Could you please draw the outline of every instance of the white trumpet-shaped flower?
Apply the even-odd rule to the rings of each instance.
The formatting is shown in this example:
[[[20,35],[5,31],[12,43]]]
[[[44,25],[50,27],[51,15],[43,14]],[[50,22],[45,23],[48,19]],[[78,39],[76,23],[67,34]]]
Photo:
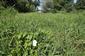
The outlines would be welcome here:
[[[35,40],[33,40],[33,44],[32,42],[33,46],[37,46],[37,41]]]

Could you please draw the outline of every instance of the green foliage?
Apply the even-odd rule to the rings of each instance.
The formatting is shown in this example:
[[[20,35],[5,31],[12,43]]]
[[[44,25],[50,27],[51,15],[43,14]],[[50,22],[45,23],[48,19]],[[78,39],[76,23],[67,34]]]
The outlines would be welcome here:
[[[79,1],[75,4],[74,5],[73,0],[46,0],[45,2],[44,9],[49,12],[50,11],[56,12],[59,11],[67,11],[67,12],[81,10],[81,9],[84,10],[85,8],[85,1],[83,0],[77,0]],[[6,8],[10,7],[14,8],[20,12],[32,12],[36,11],[36,6],[39,5],[36,1],[34,2],[33,2],[30,0],[31,1],[25,0],[0,0],[0,6],[2,6]]]
[[[38,33],[38,31],[34,33],[33,32],[21,33],[20,33],[14,37],[12,41],[11,40],[11,45],[9,45],[13,48],[10,49],[12,49],[10,54],[8,55],[11,56],[17,56],[15,55],[19,56],[23,55],[21,56],[30,56],[28,55],[33,56],[37,56],[46,55],[50,55],[50,53],[52,53],[52,49],[53,47],[51,43],[53,43],[53,41],[49,39],[51,39],[51,37],[52,33],[49,37],[49,32],[44,31],[46,32],[43,31],[39,31]],[[36,39],[38,42],[38,44],[35,48],[32,44],[32,41]],[[13,45],[14,43],[15,45],[16,46]],[[14,46],[15,47],[13,47],[13,46]],[[52,47],[52,48],[51,49],[51,47]],[[48,50],[49,49],[51,50]],[[52,55],[53,54],[51,54],[51,55]]]
[[[85,9],[85,1],[83,0],[78,0],[78,1],[75,5],[72,0],[53,0],[54,2],[54,9],[59,10],[63,10],[68,12],[76,10]]]
[[[30,5],[28,1],[29,0],[17,0],[15,6],[16,9],[20,12],[30,12],[31,10],[30,9]],[[27,7],[27,5],[28,5],[28,6]]]
[[[84,56],[85,54],[85,37],[84,39],[85,35],[85,19],[83,18],[85,18],[84,14],[85,16],[85,11],[81,12],[71,13],[67,13],[63,12],[54,14],[50,13],[45,13],[47,14],[43,13],[40,14],[36,13],[31,13],[27,14],[29,13],[23,14],[24,13],[18,14],[18,13],[14,16],[11,14],[10,16],[6,16],[7,14],[5,16],[1,14],[0,17],[0,56],[22,56],[20,55],[27,56]],[[38,43],[36,47],[34,47],[32,46],[32,42],[34,39],[37,40]],[[8,15],[10,13],[9,11]]]
[[[2,15],[7,17],[8,16],[16,16],[14,15],[18,13],[14,8],[10,7],[6,9],[2,6],[0,9],[0,16],[2,16]]]
[[[0,2],[3,7],[7,8],[11,7],[14,8],[20,12],[28,12],[32,11],[30,12],[35,11],[35,9],[33,5],[35,4],[30,4],[32,3],[28,2],[28,0],[1,0]]]
[[[85,0],[80,0],[78,4],[76,6],[77,9],[85,9]]]

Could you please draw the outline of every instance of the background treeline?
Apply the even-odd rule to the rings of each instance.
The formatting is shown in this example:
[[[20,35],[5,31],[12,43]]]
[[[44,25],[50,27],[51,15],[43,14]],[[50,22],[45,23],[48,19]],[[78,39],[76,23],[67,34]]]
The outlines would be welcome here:
[[[15,9],[20,12],[29,12],[36,11],[36,8],[35,10],[36,5],[38,5],[36,1],[34,3],[30,0],[0,0],[0,10],[2,7],[6,8],[11,7]],[[61,11],[59,10],[64,10],[70,12],[68,11],[76,10],[85,9],[85,0],[77,0],[79,1],[75,4],[74,5],[73,0],[53,0],[53,4],[54,6],[52,10],[56,12],[57,10]],[[51,6],[49,5],[48,5],[49,7]]]
[[[54,9],[59,10],[64,10],[69,11],[76,10],[85,9],[85,0],[77,0],[77,1],[76,5],[73,1],[74,0],[53,0],[54,2]]]

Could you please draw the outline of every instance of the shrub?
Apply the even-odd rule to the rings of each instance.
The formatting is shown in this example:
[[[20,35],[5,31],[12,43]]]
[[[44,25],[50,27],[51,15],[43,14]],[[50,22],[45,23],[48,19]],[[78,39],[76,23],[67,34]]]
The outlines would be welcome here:
[[[72,1],[70,0],[53,0],[54,2],[54,9],[59,10],[64,10],[69,12],[70,11],[76,10],[85,9],[85,1],[83,0],[78,0],[76,4],[73,3],[73,0]]]

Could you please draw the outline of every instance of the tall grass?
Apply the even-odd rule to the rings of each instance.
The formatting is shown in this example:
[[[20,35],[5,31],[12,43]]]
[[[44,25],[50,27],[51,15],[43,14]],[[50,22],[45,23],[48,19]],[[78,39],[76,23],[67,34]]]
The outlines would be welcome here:
[[[85,13],[84,12],[76,13],[54,13],[56,14],[50,13],[28,13],[22,14],[24,13],[18,13],[14,15],[13,15],[8,12],[9,13],[6,13],[11,15],[6,16],[3,14],[0,15],[0,55],[3,56],[84,56],[85,54],[85,37],[84,39],[85,35],[85,15],[84,17]],[[35,39],[38,41],[38,45],[35,47],[32,46],[32,42],[34,38]]]

